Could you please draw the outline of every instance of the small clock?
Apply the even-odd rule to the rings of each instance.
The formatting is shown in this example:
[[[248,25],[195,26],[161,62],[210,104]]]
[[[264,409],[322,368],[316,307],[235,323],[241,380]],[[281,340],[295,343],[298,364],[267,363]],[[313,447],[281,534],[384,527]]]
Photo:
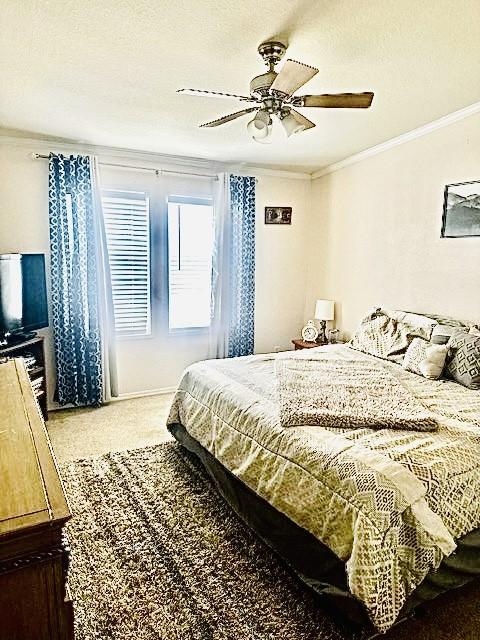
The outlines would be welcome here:
[[[302,333],[302,339],[307,342],[316,342],[318,337],[319,333],[313,321],[314,320],[309,320],[305,326],[302,330],[301,335]]]

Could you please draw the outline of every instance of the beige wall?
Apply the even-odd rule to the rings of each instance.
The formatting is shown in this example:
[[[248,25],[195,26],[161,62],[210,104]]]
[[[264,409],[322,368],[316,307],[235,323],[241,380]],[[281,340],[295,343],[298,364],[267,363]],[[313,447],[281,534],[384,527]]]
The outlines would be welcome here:
[[[9,146],[0,146],[0,253],[47,253],[46,265],[49,270],[48,189],[48,163],[30,160],[27,149],[20,150]],[[47,378],[49,385],[47,392],[50,401],[53,397],[54,385],[53,345],[51,329],[37,331],[46,337],[46,354]],[[50,281],[47,275],[47,287]]]
[[[440,239],[444,184],[480,178],[480,115],[476,115],[313,181],[281,177],[258,176],[257,192],[255,349],[258,353],[290,348],[291,337],[298,336],[304,320],[313,316],[314,299],[324,297],[336,300],[336,324],[348,335],[371,305],[380,304],[427,313],[432,312],[480,321],[480,238]],[[48,163],[30,159],[28,146],[0,145],[0,252],[48,252]],[[185,341],[183,337],[167,345],[151,341],[119,341],[119,361],[121,392],[128,393],[174,386],[186,364],[207,356],[206,340],[199,337]],[[293,206],[292,226],[263,225],[263,210],[266,205]],[[50,381],[54,381],[50,330],[45,330],[48,350]],[[119,186],[132,173],[128,171],[115,177]]]
[[[305,251],[309,205],[310,179],[258,176],[257,188],[257,216],[256,239],[257,243],[255,341],[256,352],[262,352],[288,348],[292,337],[298,335],[302,322],[305,299],[306,267]],[[30,147],[12,145],[0,145],[0,253],[17,252],[49,252],[48,213],[48,163],[43,160],[33,160],[29,157]],[[118,342],[120,392],[124,394],[175,386],[185,366],[207,356],[207,341],[205,336],[193,336],[189,338],[178,337],[167,340],[158,339],[142,340],[122,340]],[[263,209],[265,205],[293,206],[293,224],[289,226],[265,226],[263,222]],[[119,171],[114,174],[104,171],[102,177],[109,185],[130,185],[144,183],[146,174]],[[54,368],[51,329],[39,332],[47,336],[48,375],[50,384],[49,399],[53,398]],[[174,190],[177,194],[181,185],[177,180]]]
[[[307,273],[307,247],[310,211],[310,180],[305,180],[265,177],[259,177],[256,193],[257,222],[256,227],[256,290],[255,313],[255,349],[257,353],[263,353],[292,348],[291,340],[299,336],[302,327]],[[292,225],[264,225],[264,208],[266,206],[293,206]]]
[[[314,299],[322,297],[336,300],[337,326],[349,335],[371,305],[379,304],[402,309],[443,314],[463,319],[480,320],[480,238],[440,239],[444,184],[480,179],[480,114],[454,124],[312,181],[312,208],[308,276],[305,316],[310,317]]]

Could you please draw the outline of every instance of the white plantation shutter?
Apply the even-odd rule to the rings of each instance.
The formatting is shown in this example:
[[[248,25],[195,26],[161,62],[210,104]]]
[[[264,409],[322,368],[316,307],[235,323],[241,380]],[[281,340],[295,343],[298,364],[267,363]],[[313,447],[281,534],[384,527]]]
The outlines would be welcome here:
[[[150,271],[149,201],[146,194],[142,192],[102,190],[102,201],[111,274],[116,333],[120,335],[149,335],[151,328]]]

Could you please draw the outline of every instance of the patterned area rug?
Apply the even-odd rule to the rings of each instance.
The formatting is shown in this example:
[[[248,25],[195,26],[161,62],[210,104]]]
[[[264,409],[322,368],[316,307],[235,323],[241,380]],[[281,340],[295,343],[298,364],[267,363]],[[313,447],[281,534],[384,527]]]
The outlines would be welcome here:
[[[69,582],[75,604],[76,640],[339,640],[345,638],[341,631],[319,606],[315,598],[279,561],[232,512],[212,487],[199,462],[176,443],[166,443],[157,446],[64,464],[62,474],[74,516],[68,528],[72,557]]]
[[[287,570],[282,563],[233,513],[215,491],[199,462],[179,445],[173,442],[133,451],[109,454],[92,460],[82,460],[63,464],[61,470],[74,515],[68,527],[72,556],[69,582],[75,604],[76,640],[346,640],[355,640],[340,629],[319,604],[318,599]],[[400,624],[382,636],[385,640],[478,640],[480,624],[480,586],[478,582],[436,598],[429,606],[429,614],[424,618]]]

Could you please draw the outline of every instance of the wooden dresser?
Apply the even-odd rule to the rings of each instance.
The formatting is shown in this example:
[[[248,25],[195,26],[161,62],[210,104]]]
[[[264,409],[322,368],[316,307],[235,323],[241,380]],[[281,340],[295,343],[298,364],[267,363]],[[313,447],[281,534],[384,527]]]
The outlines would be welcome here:
[[[0,365],[0,640],[73,640],[73,610],[66,583],[68,564],[68,550],[62,532],[65,523],[71,516],[44,424],[22,359],[14,359]]]

